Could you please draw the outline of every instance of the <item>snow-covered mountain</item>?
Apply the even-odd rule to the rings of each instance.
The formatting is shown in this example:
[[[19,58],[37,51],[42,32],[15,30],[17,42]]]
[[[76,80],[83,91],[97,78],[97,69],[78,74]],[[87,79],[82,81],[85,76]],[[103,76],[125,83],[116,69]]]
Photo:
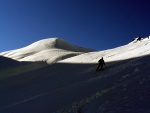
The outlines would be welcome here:
[[[70,62],[75,63],[95,63],[102,57],[104,57],[105,61],[108,62],[123,60],[128,59],[139,57],[143,56],[148,55],[150,54],[150,40],[149,38],[145,38],[140,41],[136,41],[136,39],[130,43],[126,45],[119,47],[115,48],[102,51],[89,52],[84,54],[83,54],[73,57],[66,59],[62,60],[64,61],[59,61],[61,62],[72,63]]]
[[[75,46],[67,42],[60,38],[47,38],[49,39],[44,39],[36,42],[26,47],[15,50],[13,50],[1,53],[0,55],[10,58],[20,61],[46,61],[47,63],[51,63],[56,62],[63,59],[74,56],[87,52],[89,52],[93,51],[92,49],[84,48]]]
[[[0,113],[150,113],[150,70],[149,72],[150,64],[150,39],[147,37],[140,40],[136,39],[130,43],[126,45],[119,47],[102,51],[93,51],[85,49],[81,51],[78,47],[70,45],[70,44],[66,46],[66,42],[63,41],[59,39],[52,39],[54,42],[47,43],[49,40],[42,42],[40,41],[32,44],[24,48],[17,50],[10,51],[1,53],[0,62],[6,65],[0,65],[2,69],[0,72]],[[59,53],[63,52],[63,56],[68,55],[68,52],[77,52],[77,54],[68,57],[64,57],[59,60],[55,63],[51,65],[46,65],[39,62],[31,62],[19,62],[26,58],[29,61],[45,61],[49,60],[49,58],[46,59],[44,55],[41,60],[35,60],[35,57],[38,58],[40,52],[48,49],[46,48],[54,49],[58,49],[59,52],[51,52],[58,57],[63,57]],[[97,72],[95,70],[97,67],[96,63],[102,56],[106,62],[106,66],[103,71]],[[23,71],[29,69],[37,65],[37,63],[43,67],[39,69],[35,68],[34,70]],[[29,60],[30,54],[26,54],[31,52],[32,59]],[[57,40],[59,40],[59,44],[53,43]],[[17,59],[19,61],[11,60],[13,59]],[[63,51],[67,51],[66,53]]]

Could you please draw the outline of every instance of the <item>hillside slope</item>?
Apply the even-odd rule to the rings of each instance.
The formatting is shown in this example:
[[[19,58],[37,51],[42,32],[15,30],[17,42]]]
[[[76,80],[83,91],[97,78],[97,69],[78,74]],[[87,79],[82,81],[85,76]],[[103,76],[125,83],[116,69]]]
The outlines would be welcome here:
[[[150,54],[150,39],[148,38],[144,38],[143,40],[139,41],[135,41],[135,40],[128,44],[120,47],[115,48],[102,51],[90,52],[76,56],[71,58],[65,59],[62,61],[59,62],[70,63],[95,63],[102,57],[104,57],[105,61],[108,62],[118,61],[127,59],[139,57],[143,56],[148,55]]]
[[[150,98],[149,94],[150,90],[150,50],[149,52],[150,45],[150,39],[146,38],[141,41],[136,42],[132,42],[124,46],[104,51],[95,52],[91,52],[80,55],[70,58],[64,60],[48,66],[42,68],[27,72],[22,73],[15,76],[10,77],[0,80],[0,112],[5,113],[150,113]],[[102,71],[98,72],[95,71],[97,61],[103,56],[106,62],[107,68]]]
[[[44,39],[36,42],[30,45],[23,48],[17,49],[18,50],[13,50],[1,53],[0,54],[1,55],[10,58],[20,61],[45,61],[50,64],[51,63],[56,62],[63,59],[78,55],[79,54],[86,53],[84,52],[89,52],[93,51],[92,49],[84,48],[75,46],[67,42],[62,39],[58,38],[47,38],[49,39]]]
[[[50,64],[55,63],[61,60],[75,56],[84,53],[94,51],[91,49],[75,46],[67,42],[62,39],[58,38],[49,38],[47,39],[40,40],[30,45],[23,48],[18,49],[14,50],[7,51],[2,53],[0,53],[0,56],[4,57],[5,60],[8,59],[10,59],[11,63],[12,61],[16,61],[16,63],[13,63],[11,64],[16,66],[7,66],[7,63],[10,64],[8,61],[1,65],[6,65],[7,69],[0,70],[0,79],[5,78],[17,75],[18,74],[26,72],[47,66],[47,64]],[[0,61],[0,62],[4,62],[2,61]],[[16,64],[17,62],[18,66]],[[2,67],[0,68],[2,69]],[[9,67],[11,68],[8,68]]]

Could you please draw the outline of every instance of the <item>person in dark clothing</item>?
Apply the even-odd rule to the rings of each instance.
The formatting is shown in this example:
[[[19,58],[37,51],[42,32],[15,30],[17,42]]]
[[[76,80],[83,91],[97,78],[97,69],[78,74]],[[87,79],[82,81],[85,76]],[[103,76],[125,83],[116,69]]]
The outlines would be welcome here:
[[[97,62],[99,62],[98,66],[96,70],[97,71],[99,71],[103,69],[103,65],[105,65],[105,63],[103,59],[103,57]]]
[[[139,37],[138,36],[137,41],[141,41],[142,39],[143,38]]]

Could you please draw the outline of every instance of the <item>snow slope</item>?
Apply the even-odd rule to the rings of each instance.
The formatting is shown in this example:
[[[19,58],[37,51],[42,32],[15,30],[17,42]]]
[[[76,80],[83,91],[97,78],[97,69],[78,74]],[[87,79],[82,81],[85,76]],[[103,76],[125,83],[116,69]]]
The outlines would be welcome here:
[[[47,66],[47,64],[51,64],[61,60],[64,59],[71,57],[88,52],[93,51],[92,49],[84,48],[76,46],[73,45],[67,42],[60,38],[50,38],[46,39],[40,40],[30,45],[23,48],[18,49],[4,52],[2,53],[0,53],[1,56],[9,58],[17,61],[21,62],[19,66],[10,66],[12,67],[5,70],[5,69],[0,71],[1,77],[2,78],[4,78],[14,76],[21,73],[26,72]],[[26,61],[26,63],[22,63],[25,61]]]
[[[137,43],[135,40],[132,42],[126,45],[119,47],[107,50],[96,52],[87,52],[89,53],[79,55],[71,58],[65,59],[62,61],[59,62],[74,63],[95,63],[102,57],[104,57],[105,61],[108,62],[123,60],[127,59],[134,58],[142,56],[149,55],[150,53],[150,40],[149,38],[145,38],[141,41],[137,41]]]
[[[18,74],[4,79],[0,79],[0,113],[150,113],[150,69],[150,50],[149,52],[150,44],[150,39],[146,38],[141,41],[134,41],[126,45],[112,49],[96,52],[90,52],[69,58],[63,60],[51,65],[38,69]],[[107,68],[100,72],[95,72],[97,60],[103,56],[106,62]],[[5,60],[6,58],[0,56],[0,60]],[[6,61],[13,62],[10,58]],[[15,61],[14,64],[19,66]],[[8,62],[8,66],[10,65]],[[6,71],[8,71],[6,67]]]
[[[0,55],[10,58],[20,61],[46,61],[47,63],[51,63],[59,61],[59,60],[74,56],[83,53],[93,51],[92,49],[83,48],[75,46],[71,44],[70,44],[62,39],[58,38],[47,38],[49,39],[44,39],[36,42],[26,47],[15,50],[13,50],[1,53]]]

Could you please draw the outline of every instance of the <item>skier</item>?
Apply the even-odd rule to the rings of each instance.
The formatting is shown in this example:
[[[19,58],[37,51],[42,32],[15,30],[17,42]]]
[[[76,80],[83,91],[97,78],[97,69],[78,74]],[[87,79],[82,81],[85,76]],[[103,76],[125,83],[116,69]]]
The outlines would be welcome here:
[[[103,69],[103,65],[105,65],[105,63],[103,59],[103,57],[97,62],[99,62],[98,66],[96,70],[97,71],[99,71]]]

